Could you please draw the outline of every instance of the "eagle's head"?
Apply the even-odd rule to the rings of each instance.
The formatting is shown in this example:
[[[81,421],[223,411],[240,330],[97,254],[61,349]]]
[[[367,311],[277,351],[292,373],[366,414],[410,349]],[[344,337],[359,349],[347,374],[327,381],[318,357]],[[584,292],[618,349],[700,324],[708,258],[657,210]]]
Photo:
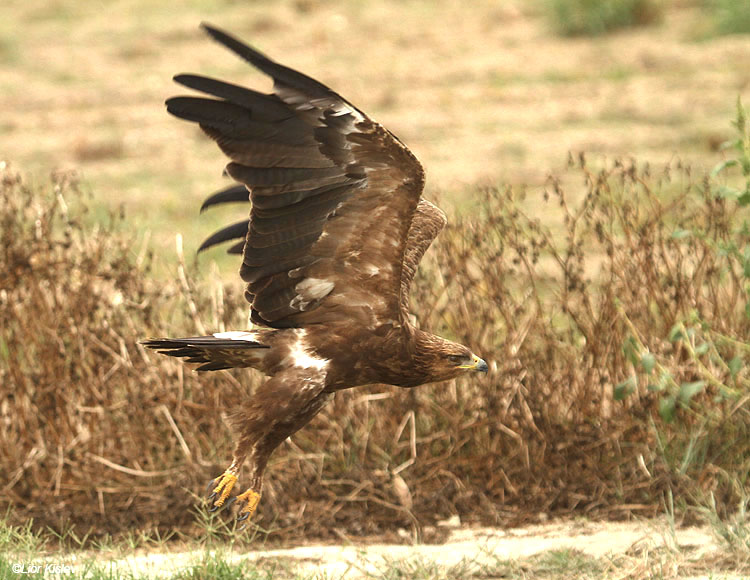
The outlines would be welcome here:
[[[418,340],[417,358],[429,378],[426,382],[434,382],[448,380],[462,375],[466,373],[477,372],[487,373],[489,368],[486,362],[465,346],[425,332]]]

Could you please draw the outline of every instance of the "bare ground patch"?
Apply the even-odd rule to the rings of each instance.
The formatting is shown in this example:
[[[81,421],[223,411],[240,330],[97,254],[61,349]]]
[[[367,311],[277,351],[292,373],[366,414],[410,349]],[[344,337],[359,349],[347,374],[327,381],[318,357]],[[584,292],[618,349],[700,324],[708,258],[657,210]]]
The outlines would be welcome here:
[[[608,523],[577,520],[504,530],[492,528],[451,528],[444,543],[407,545],[377,543],[377,538],[364,543],[343,545],[313,544],[284,549],[243,548],[236,544],[233,550],[201,550],[143,551],[136,554],[108,559],[96,554],[81,554],[69,560],[75,568],[94,557],[100,565],[105,559],[111,571],[134,578],[186,576],[215,557],[238,570],[245,570],[250,578],[268,578],[353,580],[375,578],[449,578],[458,580],[466,578],[662,578],[667,579],[720,578],[733,579],[742,577],[742,564],[727,561],[708,528],[702,527],[671,528],[665,521],[651,521]]]

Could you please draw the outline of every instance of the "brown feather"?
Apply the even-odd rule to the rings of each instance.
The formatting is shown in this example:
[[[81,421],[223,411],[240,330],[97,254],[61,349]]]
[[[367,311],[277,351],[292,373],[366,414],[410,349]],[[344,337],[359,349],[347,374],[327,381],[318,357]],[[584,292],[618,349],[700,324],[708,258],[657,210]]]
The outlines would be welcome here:
[[[446,225],[447,219],[443,211],[430,202],[424,199],[420,199],[409,230],[408,238],[403,260],[403,269],[400,293],[400,300],[402,315],[406,318],[409,311],[409,292],[413,278],[424,254],[433,241]]]

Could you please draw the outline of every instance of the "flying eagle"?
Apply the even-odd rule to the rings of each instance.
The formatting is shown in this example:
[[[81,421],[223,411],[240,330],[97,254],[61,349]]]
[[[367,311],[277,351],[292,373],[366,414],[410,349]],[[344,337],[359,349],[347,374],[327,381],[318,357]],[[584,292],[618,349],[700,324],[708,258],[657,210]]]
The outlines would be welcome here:
[[[221,30],[205,24],[201,26],[214,39],[274,80],[271,95],[203,76],[184,74],[174,77],[175,82],[213,97],[177,96],[166,101],[168,113],[198,124],[230,159],[225,172],[239,184],[208,197],[202,208],[229,202],[250,202],[250,218],[218,231],[204,242],[201,249],[226,241],[240,239],[229,251],[242,254],[241,277],[246,284],[245,296],[250,305],[251,330],[223,332],[201,337],[150,339],[143,344],[165,355],[183,357],[204,371],[243,367],[255,368],[269,377],[232,416],[236,444],[231,465],[209,485],[211,510],[238,501],[237,520],[245,520],[255,511],[261,496],[264,469],[273,450],[312,419],[338,390],[375,383],[409,387],[450,379],[470,371],[488,372],[488,365],[466,347],[416,328],[409,320],[409,289],[422,255],[447,222],[442,210],[421,197],[425,175],[418,160],[397,137],[322,83],[274,61]],[[235,497],[232,493],[244,463],[249,463],[249,488]]]

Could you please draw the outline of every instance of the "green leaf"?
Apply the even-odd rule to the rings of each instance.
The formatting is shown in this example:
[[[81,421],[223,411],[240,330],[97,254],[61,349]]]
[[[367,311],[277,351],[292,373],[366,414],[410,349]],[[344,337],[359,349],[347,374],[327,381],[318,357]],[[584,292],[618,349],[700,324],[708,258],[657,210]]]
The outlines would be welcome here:
[[[692,231],[684,229],[678,229],[673,232],[672,231],[671,238],[674,239],[683,239],[692,236]]]
[[[732,378],[735,378],[741,370],[743,366],[743,361],[741,357],[737,356],[731,359],[728,363],[729,370]]]
[[[649,352],[645,352],[642,356],[640,361],[642,367],[647,374],[651,374],[656,364],[656,360],[653,354]]]
[[[631,375],[629,378],[615,386],[613,396],[615,401],[620,401],[624,399],[635,391],[636,385],[636,377]]]
[[[699,344],[695,349],[695,354],[701,356],[707,353],[710,347],[710,344],[706,342]]]
[[[719,151],[723,151],[729,149],[735,149],[742,150],[742,139],[731,139],[725,141],[721,143],[719,147]]]
[[[673,326],[668,335],[668,340],[671,342],[676,342],[682,340],[686,338],[682,325],[679,323]]]
[[[676,402],[675,397],[671,396],[660,400],[659,405],[659,413],[663,421],[667,423],[671,423],[674,419],[676,408]]]
[[[742,103],[740,95],[738,95],[736,104],[737,110],[737,118],[733,123],[737,128],[740,133],[744,136],[745,132],[746,118],[747,120],[746,112]]]
[[[627,360],[630,361],[635,367],[639,362],[639,350],[638,345],[636,341],[632,335],[629,335],[625,340],[623,346],[623,352]]]
[[[720,172],[724,171],[728,167],[736,166],[739,162],[735,159],[731,159],[722,162],[716,165],[711,172],[710,175],[712,178],[717,176]],[[735,142],[728,142],[729,146],[733,146]]]
[[[656,383],[649,384],[648,389],[653,392],[662,392],[666,390],[672,378],[671,374],[668,372],[663,370],[658,376]]]
[[[718,187],[716,191],[717,197],[724,199],[738,200],[741,194],[740,190],[736,188],[722,185]]]
[[[700,381],[682,383],[677,397],[680,404],[685,407],[689,406],[690,400],[705,387],[705,381],[699,380]]]

